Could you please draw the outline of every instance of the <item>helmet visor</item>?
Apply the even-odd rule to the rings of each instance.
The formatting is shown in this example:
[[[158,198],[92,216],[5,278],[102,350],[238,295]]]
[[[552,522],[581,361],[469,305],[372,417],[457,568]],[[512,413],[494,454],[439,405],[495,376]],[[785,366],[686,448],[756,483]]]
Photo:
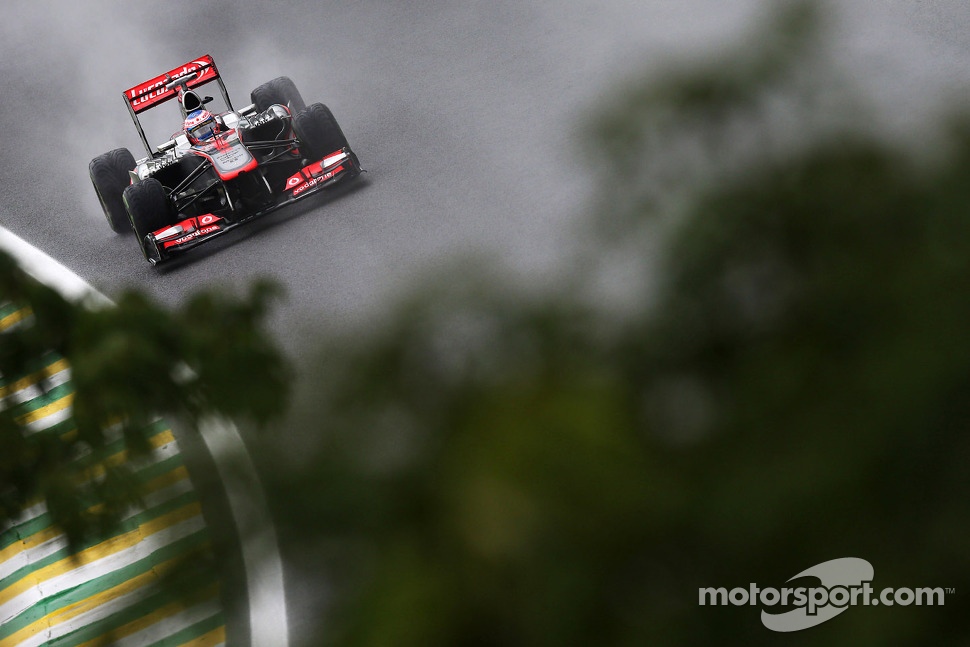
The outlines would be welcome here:
[[[188,134],[192,138],[199,140],[205,140],[210,138],[215,134],[216,128],[216,124],[214,119],[210,119],[190,128]]]

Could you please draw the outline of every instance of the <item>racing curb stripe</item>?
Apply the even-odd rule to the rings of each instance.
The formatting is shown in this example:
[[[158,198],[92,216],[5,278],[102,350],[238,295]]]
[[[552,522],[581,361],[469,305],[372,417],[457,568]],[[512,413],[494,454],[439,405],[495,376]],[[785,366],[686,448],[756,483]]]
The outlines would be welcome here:
[[[174,647],[192,644],[195,639],[217,628],[222,622],[222,618],[214,604],[208,610],[204,607],[194,607],[153,625],[141,632],[132,635],[115,643],[115,647],[135,647],[139,645],[151,644],[155,647]],[[185,627],[159,640],[162,636],[157,635],[161,631],[167,632],[181,627]],[[204,615],[207,610],[210,615]]]
[[[183,464],[180,456],[172,454],[178,449],[174,443],[174,438],[170,430],[166,430],[149,438],[149,448],[155,451],[149,459],[141,458],[142,464],[136,468],[136,476],[152,479],[158,479],[160,469],[164,474]],[[16,533],[19,537],[18,541],[23,540],[32,535],[28,528],[36,526],[37,519],[49,513],[44,502],[31,502],[30,514],[25,514],[16,522],[11,524],[5,531]],[[119,451],[104,458],[102,462],[105,465],[116,465],[126,461],[128,451]],[[96,465],[88,470],[91,479],[101,476],[104,472],[103,465]],[[0,561],[3,561],[4,550],[14,541],[0,538]],[[145,483],[145,493],[150,492],[150,484]],[[88,483],[89,479],[79,484]]]
[[[290,643],[282,564],[276,533],[254,465],[235,426],[226,421],[214,419],[200,425],[200,434],[224,484],[232,516],[240,533],[248,533],[241,543],[248,598],[250,639],[252,647],[285,647]],[[80,277],[45,253],[0,226],[0,247],[16,258],[23,270],[37,280],[59,291],[64,297],[98,306],[109,306],[113,303]]]
[[[112,633],[116,640],[115,647],[128,642],[135,642],[136,638],[130,638],[144,632],[161,621],[169,620],[169,626],[181,621],[186,626],[186,609],[179,601],[173,601],[159,607],[150,614],[130,619],[126,617],[121,618],[123,624],[115,629]],[[101,647],[101,643],[97,640],[81,643],[79,647]],[[225,627],[221,626],[217,630],[208,632],[213,633],[220,630],[219,634],[224,641]],[[203,592],[204,597],[217,595],[217,590]],[[190,624],[197,624],[192,622],[188,618]],[[177,617],[181,614],[181,618]]]
[[[133,607],[152,594],[152,585],[158,576],[163,576],[179,563],[177,558],[158,564],[152,569],[119,584],[97,595],[83,599],[47,615],[20,630],[4,640],[0,640],[0,647],[4,647],[8,644],[23,647],[31,647],[42,644],[29,640],[31,636],[36,638],[43,628],[48,628],[48,636],[41,640],[57,639],[73,631],[73,626],[67,625],[67,621],[72,620],[89,624],[93,621],[100,621],[106,616],[115,615],[122,610]]]
[[[5,386],[0,386],[0,404],[15,395],[19,395],[22,403],[40,396],[40,390],[37,383],[44,382],[46,387],[51,388],[61,385],[71,379],[70,371],[66,367],[64,360],[60,360],[56,363],[62,366],[52,365],[50,371],[39,371]],[[23,395],[18,392],[24,392],[28,395]]]
[[[74,387],[66,380],[55,386],[50,384],[45,391],[36,383],[16,394],[16,398],[6,397],[12,401],[8,405],[14,402],[24,413],[34,413],[43,407],[52,404],[56,401],[73,395]],[[43,417],[43,414],[37,414],[36,418]]]
[[[135,469],[136,477],[151,481],[183,464],[182,458],[178,453],[169,429],[154,433],[149,439],[149,446],[153,451],[149,457],[141,459],[141,463]],[[28,502],[18,519],[6,528],[7,537],[0,536],[0,561],[3,561],[3,551],[10,545],[29,537],[34,533],[49,526],[50,522],[40,519],[44,517],[49,518],[46,503],[40,498]],[[103,459],[107,462],[114,459],[114,454]],[[124,451],[116,452],[120,456]],[[108,446],[110,451],[113,444]]]
[[[37,408],[18,417],[17,421],[24,426],[38,422],[52,414],[60,412],[70,407],[73,402],[74,396],[73,392],[60,396],[56,401],[41,405]],[[43,396],[39,399],[48,399],[48,396]]]
[[[171,432],[166,430],[150,440],[150,447],[154,450],[149,460],[141,459],[143,464],[135,469],[135,477],[147,479],[152,482],[179,469],[184,465],[181,456],[177,452],[177,448],[170,436]],[[50,527],[50,517],[45,502],[32,502],[31,507],[27,508],[17,522],[10,525],[5,531],[10,537],[4,538],[0,534],[0,561],[4,560],[8,546],[28,539],[34,534]],[[120,452],[105,459],[106,464],[119,463],[126,452]],[[144,485],[146,494],[152,490],[151,482]],[[103,471],[92,471],[93,477],[99,476]]]
[[[15,325],[29,317],[33,313],[28,309],[20,309],[0,319],[0,332],[11,328]]]
[[[8,316],[14,312],[22,308],[12,303],[7,303],[0,306],[0,323]]]
[[[104,647],[106,634],[112,637],[111,645],[117,645],[117,640],[153,623],[169,618],[185,611],[188,607],[170,590],[149,590],[151,583],[122,597],[116,609],[111,609],[106,621],[108,633],[102,632],[102,627],[94,624],[76,627],[67,627],[65,632],[61,626],[53,626],[50,631],[51,635],[50,642],[42,643],[62,647],[72,647],[80,644],[100,647]],[[194,597],[192,604],[196,606],[205,605],[206,609],[202,615],[211,615],[211,606],[218,602],[219,588],[213,584],[204,586]],[[167,571],[178,561],[174,559],[157,567]],[[30,642],[23,647],[34,647]],[[146,575],[156,575],[151,570]],[[7,647],[1,641],[0,647]],[[183,623],[183,628],[190,623]],[[215,615],[221,617],[218,611]]]
[[[121,554],[140,554],[138,545],[143,538],[172,531],[173,536],[181,538],[179,534],[201,522],[201,507],[194,500],[176,509],[156,517],[118,536],[85,549],[73,557],[65,550],[45,558],[42,562],[50,562],[37,571],[24,574],[18,572],[12,574],[4,584],[4,590],[0,592],[0,610],[5,610],[9,604],[26,594],[33,588],[35,580],[45,582],[45,598],[71,585],[62,579],[78,566],[101,567],[115,561]],[[21,613],[26,609],[21,609],[17,613]]]
[[[151,574],[157,583],[160,579],[154,569],[158,563],[211,549],[207,536],[205,523],[201,516],[197,516],[160,532],[153,546],[136,546],[122,553],[99,560],[91,565],[95,570],[94,577],[79,586],[71,586],[71,572],[55,580],[56,590],[49,593],[37,594],[29,591],[11,602],[10,607],[23,609],[2,625],[0,636],[6,637],[39,620],[50,617],[53,612],[91,598],[143,574]],[[106,627],[95,625],[90,629],[103,635]]]
[[[69,371],[68,363],[63,359],[57,359],[52,363],[43,368],[36,371],[21,380],[11,383],[6,383],[0,376],[0,394],[4,393],[4,390],[17,390],[43,379],[49,379],[58,374]],[[23,386],[19,386],[22,382]]]
[[[207,526],[199,513],[193,535],[154,551],[170,533],[166,531],[137,544],[138,551],[127,554],[136,557],[147,548],[149,556],[132,565],[130,556],[99,561],[102,567],[106,564],[112,572],[97,577],[91,567],[77,566],[68,575],[43,582],[35,577],[60,557],[68,557],[66,537],[55,530],[52,539],[35,549],[19,552],[13,559],[2,561],[1,590],[18,580],[17,571],[35,579],[32,593],[37,602],[14,617],[6,617],[16,612],[16,606],[8,605],[0,611],[0,645],[4,646],[21,642],[20,638],[9,638],[10,632],[19,633],[26,624],[38,630],[26,644],[36,646],[39,639],[48,647],[69,647],[77,642],[77,637],[55,638],[55,634],[71,634],[83,629],[92,634],[101,634],[119,623],[111,610],[126,602],[110,602],[77,620],[68,619],[58,622],[56,609],[80,602],[93,603],[101,587],[136,577],[141,573],[150,573],[153,583],[159,580],[153,569],[163,554],[171,558],[180,557],[202,541],[208,547]],[[141,479],[161,482],[166,476],[183,468],[182,458],[167,425],[157,420],[147,428],[149,445],[162,445],[150,454],[132,464]],[[132,510],[126,519],[149,520],[148,511],[155,517],[186,503],[196,501],[195,490],[185,484],[149,496],[154,502],[145,508]],[[126,456],[120,426],[107,429],[108,445],[81,462],[77,467],[83,471],[86,463],[89,477],[106,463],[116,462]],[[39,524],[23,519],[12,527],[7,523],[0,534],[3,544],[16,552],[24,536],[24,520],[36,531],[51,526],[50,518],[48,514]],[[70,389],[61,389],[42,398],[34,397],[40,389],[35,387],[27,393],[18,392],[8,401],[26,403],[26,408],[36,407],[68,393]],[[150,594],[145,602],[137,602],[127,613],[134,617],[149,615],[162,601]],[[46,506],[29,501],[24,513],[45,516]],[[40,425],[49,429],[73,425],[73,419],[54,425],[47,419]],[[48,371],[57,358],[54,352],[34,363],[40,365],[46,358]],[[56,585],[65,580],[71,589],[58,591]],[[179,632],[179,626],[168,623],[167,633]],[[93,546],[95,551],[110,544],[107,540]],[[72,432],[61,430],[57,435],[67,435]],[[84,622],[90,623],[88,627],[78,625]],[[133,523],[122,524],[130,528]]]
[[[187,644],[193,647],[215,647],[225,644],[225,631],[224,627],[220,627],[200,637],[195,641]]]
[[[43,530],[32,535],[23,535],[22,539],[4,549],[0,564],[0,582],[4,582],[11,576],[18,572],[17,564],[34,567],[53,555],[69,556],[68,544],[64,535],[50,524],[50,520],[46,519],[47,524]],[[130,527],[134,529],[151,518],[151,512],[158,516],[167,507],[171,507],[172,501],[178,497],[183,497],[187,501],[194,501],[194,494],[185,467],[179,467],[170,474],[165,475],[161,486],[152,491],[147,491],[144,497],[145,505],[144,513],[132,514],[121,520],[121,528]]]
[[[176,498],[182,497],[184,503],[195,502],[194,492],[190,488],[186,490],[184,481],[177,481],[170,486],[145,495],[146,508],[128,515],[120,520],[119,529],[122,534],[138,529],[142,525],[172,510]],[[39,532],[32,534],[22,534],[20,539],[6,547],[3,552],[3,560],[8,563],[14,559],[24,560],[30,556],[22,553],[29,553],[43,546],[53,551],[48,557],[58,552],[64,557],[69,557],[68,544],[65,536],[52,526],[48,525]],[[5,574],[0,580],[0,586],[6,586],[15,580],[7,580],[18,571],[5,565],[1,572]],[[102,541],[83,546],[81,551],[106,543]],[[31,563],[36,566],[39,560],[31,559]],[[0,590],[0,599],[3,599],[4,592]],[[52,545],[51,540],[57,540]]]

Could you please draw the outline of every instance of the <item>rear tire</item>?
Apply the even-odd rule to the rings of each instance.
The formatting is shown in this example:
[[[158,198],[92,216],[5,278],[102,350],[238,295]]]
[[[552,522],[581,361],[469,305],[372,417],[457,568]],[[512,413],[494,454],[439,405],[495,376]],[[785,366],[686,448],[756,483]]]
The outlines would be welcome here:
[[[156,178],[149,178],[130,186],[123,191],[123,199],[131,225],[146,258],[151,260],[154,250],[144,242],[147,235],[165,227],[172,223],[175,215],[171,202],[162,184]]]
[[[251,92],[251,100],[256,106],[257,112],[263,112],[272,105],[277,104],[288,106],[293,115],[305,109],[306,105],[300,93],[291,79],[285,76],[281,76],[259,86]]]
[[[300,144],[301,150],[306,158],[317,160],[328,154],[349,146],[348,142],[330,109],[322,103],[314,103],[301,112],[295,115],[292,122],[293,129]]]
[[[133,170],[136,165],[134,157],[127,148],[118,148],[98,156],[89,162],[89,175],[109,225],[115,233],[124,233],[131,230],[130,221],[124,205],[122,195],[124,190],[130,184],[129,171]]]

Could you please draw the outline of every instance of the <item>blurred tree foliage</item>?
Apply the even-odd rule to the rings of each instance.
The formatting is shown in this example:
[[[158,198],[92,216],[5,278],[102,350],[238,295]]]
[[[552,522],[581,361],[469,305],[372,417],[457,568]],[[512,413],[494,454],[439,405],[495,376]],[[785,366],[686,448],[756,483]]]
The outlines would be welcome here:
[[[902,151],[870,133],[867,114],[812,117],[800,100],[818,98],[820,17],[813,4],[787,2],[778,18],[743,41],[737,53],[628,88],[594,125],[606,169],[591,226],[598,244],[565,287],[536,296],[478,267],[461,267],[407,299],[383,321],[343,334],[327,333],[307,402],[293,419],[320,442],[302,454],[300,466],[278,469],[273,485],[280,523],[293,551],[321,559],[329,602],[315,644],[354,646],[829,645],[970,644],[963,603],[970,586],[970,470],[970,300],[963,291],[970,271],[970,125],[964,114],[941,126],[948,150],[934,157]],[[777,635],[760,625],[760,607],[699,607],[699,587],[782,587],[791,576],[822,561],[847,556],[867,558],[875,567],[874,587],[956,587],[943,607],[857,607],[816,628]],[[772,111],[778,105],[796,110],[798,133]],[[636,272],[609,272],[603,265],[629,256]]]
[[[92,308],[65,300],[60,294],[28,277],[7,254],[0,252],[0,303],[21,305],[29,315],[22,322],[0,334],[0,375],[9,386],[27,380],[48,391],[50,377],[41,370],[52,355],[67,360],[74,394],[71,431],[58,434],[28,431],[24,415],[30,403],[7,397],[0,405],[0,527],[16,519],[27,503],[38,498],[45,499],[55,523],[64,529],[75,548],[110,532],[130,506],[139,504],[141,483],[134,476],[134,463],[108,460],[117,449],[111,442],[123,436],[129,457],[143,456],[149,449],[147,439],[150,423],[162,415],[191,427],[210,414],[262,423],[284,410],[290,377],[288,366],[262,327],[263,318],[277,290],[269,284],[255,284],[245,297],[235,297],[213,290],[196,294],[175,312],[159,306],[135,290],[123,294],[113,308]]]

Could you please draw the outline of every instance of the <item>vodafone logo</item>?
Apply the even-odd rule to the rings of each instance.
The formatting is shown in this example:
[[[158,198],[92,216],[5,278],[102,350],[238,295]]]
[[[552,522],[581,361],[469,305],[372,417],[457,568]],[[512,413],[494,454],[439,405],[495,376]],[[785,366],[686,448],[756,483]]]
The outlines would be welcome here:
[[[200,229],[187,235],[165,244],[166,247],[179,245],[199,237],[219,230],[221,228],[217,225],[212,225]]]
[[[332,178],[340,171],[344,170],[342,166],[341,166],[323,175],[310,180],[293,190],[292,195],[295,197],[310,188],[316,185]]]

